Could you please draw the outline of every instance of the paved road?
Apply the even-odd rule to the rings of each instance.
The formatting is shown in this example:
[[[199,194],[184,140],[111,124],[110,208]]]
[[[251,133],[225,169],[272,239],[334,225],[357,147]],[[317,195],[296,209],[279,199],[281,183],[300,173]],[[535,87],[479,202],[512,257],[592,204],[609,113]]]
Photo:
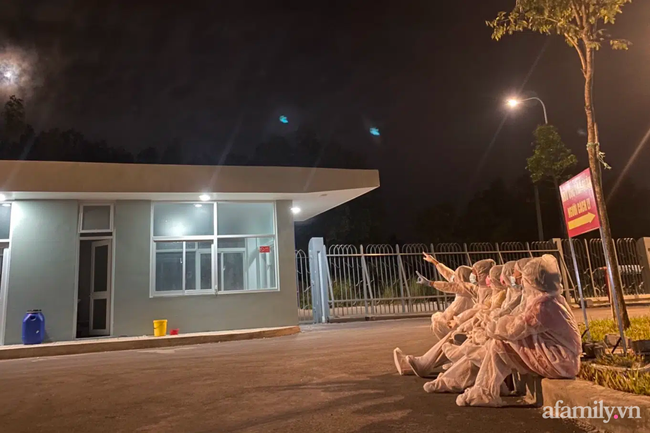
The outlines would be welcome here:
[[[473,432],[561,433],[584,431],[569,422],[542,419],[539,408],[458,408],[453,395],[428,395],[422,390],[423,380],[413,377],[399,377],[394,373],[391,351],[398,343],[406,352],[418,353],[428,348],[428,320],[400,320],[307,327],[301,335],[272,339],[175,348],[94,354],[0,362],[0,429],[1,433],[26,432],[242,432],[378,432]]]

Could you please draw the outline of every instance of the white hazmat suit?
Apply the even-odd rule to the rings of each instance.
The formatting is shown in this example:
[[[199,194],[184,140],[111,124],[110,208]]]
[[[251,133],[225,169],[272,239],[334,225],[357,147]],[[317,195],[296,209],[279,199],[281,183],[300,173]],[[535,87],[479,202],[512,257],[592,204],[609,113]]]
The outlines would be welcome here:
[[[413,371],[417,375],[421,377],[429,377],[445,364],[449,362],[443,351],[443,346],[450,344],[457,330],[453,330],[441,339],[426,353],[419,357],[410,356],[405,356],[398,347],[394,351],[394,361],[399,373],[404,374],[409,371]],[[432,286],[439,290],[454,293],[463,293],[467,296],[472,296],[477,300],[480,298],[476,294],[482,293],[481,299],[485,303],[489,302],[489,298],[491,291],[486,282],[490,270],[496,263],[492,260],[488,259],[477,262],[472,268],[472,273],[474,277],[469,279],[476,281],[477,284],[469,282],[451,283],[434,282]],[[477,304],[474,307],[460,314],[460,316],[467,315],[465,320],[469,320],[482,308],[488,307]],[[460,325],[459,316],[455,316],[452,320],[450,328],[454,329]]]
[[[462,406],[487,406],[496,407],[504,405],[499,394],[504,379],[512,372],[517,371],[524,374],[532,372],[546,378],[575,378],[580,368],[581,342],[580,333],[571,309],[561,294],[562,289],[558,264],[553,256],[545,255],[529,262],[522,271],[524,290],[528,291],[525,308],[521,314],[503,316],[498,321],[489,323],[486,330],[489,340],[486,346],[486,354],[474,385],[457,398],[457,405]]]
[[[435,338],[434,343],[445,337],[454,328],[449,326],[452,319],[463,312],[473,307],[476,301],[476,295],[474,291],[469,289],[464,285],[459,285],[454,283],[469,283],[472,268],[466,266],[462,266],[453,271],[440,262],[436,266],[437,271],[449,282],[429,282],[430,286],[435,288],[440,291],[447,293],[453,293],[455,296],[454,300],[444,311],[433,314],[431,328]]]

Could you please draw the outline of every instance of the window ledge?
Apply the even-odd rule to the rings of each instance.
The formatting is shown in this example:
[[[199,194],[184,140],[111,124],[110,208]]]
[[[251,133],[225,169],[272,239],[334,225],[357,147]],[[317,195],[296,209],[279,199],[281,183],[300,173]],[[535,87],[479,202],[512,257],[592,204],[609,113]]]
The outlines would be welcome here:
[[[223,291],[219,291],[217,292],[217,296],[227,295],[244,294],[265,293],[274,293],[279,292],[281,291],[277,288],[272,288],[274,289],[267,289],[249,290]]]
[[[196,291],[196,293],[188,291],[186,292],[179,291],[161,292],[155,292],[150,294],[150,298],[162,298],[181,297],[208,296],[215,296],[216,291],[212,290],[202,290],[200,291]]]

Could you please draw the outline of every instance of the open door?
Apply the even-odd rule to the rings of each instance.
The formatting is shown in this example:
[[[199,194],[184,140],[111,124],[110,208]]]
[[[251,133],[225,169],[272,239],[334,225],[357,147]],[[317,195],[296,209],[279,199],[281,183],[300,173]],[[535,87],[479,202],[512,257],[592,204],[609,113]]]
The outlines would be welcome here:
[[[106,336],[110,335],[110,310],[112,293],[111,275],[112,277],[112,251],[111,240],[103,240],[101,241],[93,241],[91,245],[91,269],[90,292],[90,335],[97,336]]]

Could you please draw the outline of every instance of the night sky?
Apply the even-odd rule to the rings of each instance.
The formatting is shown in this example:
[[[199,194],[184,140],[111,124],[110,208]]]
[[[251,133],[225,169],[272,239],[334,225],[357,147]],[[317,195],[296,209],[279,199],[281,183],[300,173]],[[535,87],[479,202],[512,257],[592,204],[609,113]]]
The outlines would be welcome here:
[[[533,104],[509,114],[502,103],[509,95],[538,96],[546,102],[550,119],[579,158],[580,167],[586,167],[582,78],[576,53],[560,38],[524,33],[494,43],[484,22],[501,10],[510,10],[515,0],[433,1],[195,1],[48,1],[4,0],[0,6],[0,61],[19,62],[23,75],[17,89],[10,91],[26,99],[29,120],[38,130],[51,127],[74,128],[89,136],[135,152],[148,146],[164,147],[177,138],[189,149],[222,148],[232,139],[235,152],[246,153],[274,134],[288,133],[303,125],[310,125],[322,136],[367,154],[370,164],[381,171],[383,197],[392,213],[390,224],[408,234],[408,215],[427,205],[450,199],[460,201],[498,176],[512,180],[524,173],[525,159],[530,153],[531,132],[543,119],[541,107]],[[625,8],[612,33],[635,43],[629,52],[600,51],[597,58],[596,106],[603,148],[614,171],[608,175],[618,177],[650,127],[650,1],[638,0]],[[627,175],[641,185],[650,185],[646,168],[650,149],[642,151]],[[380,141],[368,133],[370,127],[380,128]],[[290,120],[286,125],[277,120],[283,114]]]

